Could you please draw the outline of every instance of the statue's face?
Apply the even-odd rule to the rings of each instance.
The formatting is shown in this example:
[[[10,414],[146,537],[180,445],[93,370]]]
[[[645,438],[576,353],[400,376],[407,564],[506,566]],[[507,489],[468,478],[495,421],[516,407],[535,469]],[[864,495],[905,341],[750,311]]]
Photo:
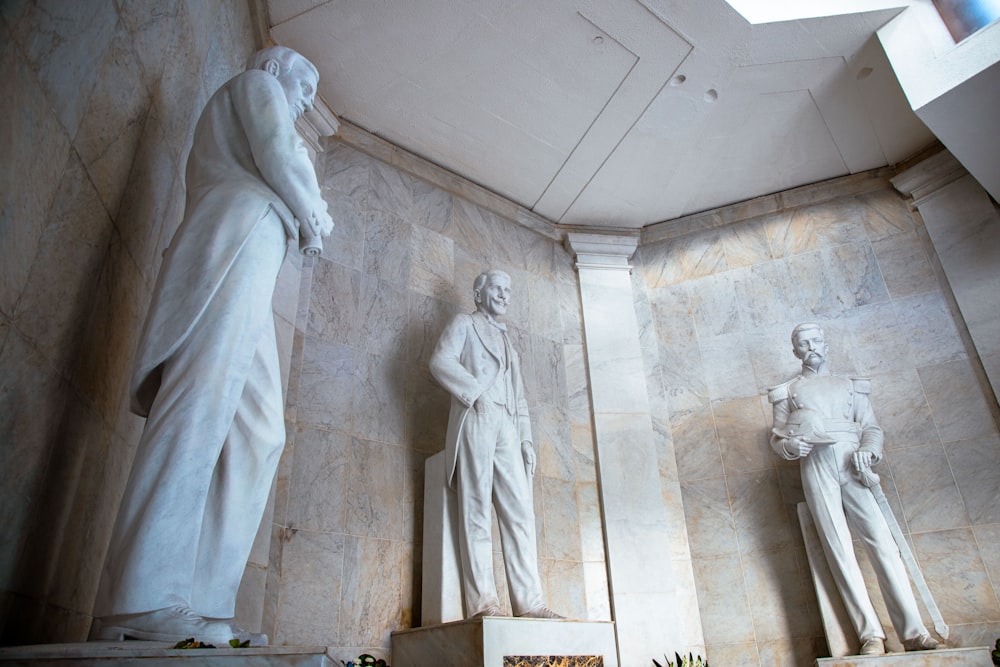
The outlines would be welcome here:
[[[312,109],[319,77],[301,58],[295,60],[291,68],[286,72],[277,76],[286,97],[289,106],[289,110],[293,120],[298,118],[306,111]]]
[[[486,284],[479,290],[475,291],[475,298],[478,308],[496,319],[505,314],[511,298],[511,281],[508,275],[492,274],[487,277]]]
[[[807,329],[796,334],[793,344],[793,350],[797,358],[801,359],[804,365],[815,370],[825,363],[828,352],[828,347],[821,329]]]

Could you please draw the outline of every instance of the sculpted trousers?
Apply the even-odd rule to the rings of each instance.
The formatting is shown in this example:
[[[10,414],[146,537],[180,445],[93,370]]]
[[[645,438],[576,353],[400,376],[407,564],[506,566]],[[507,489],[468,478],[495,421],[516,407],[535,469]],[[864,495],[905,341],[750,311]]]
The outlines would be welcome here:
[[[852,476],[846,462],[857,446],[851,443],[839,443],[818,447],[801,462],[803,490],[815,522],[832,573],[859,638],[863,641],[872,637],[886,637],[866,589],[864,580],[853,549],[851,527],[854,535],[866,545],[891,620],[901,640],[915,637],[926,632],[898,549],[882,513],[871,491]]]
[[[104,582],[106,590],[97,614],[101,616],[146,612],[176,604],[185,604],[204,617],[229,618],[235,614],[235,598],[267,500],[285,437],[280,374],[271,302],[277,275],[284,257],[286,238],[280,219],[270,210],[257,224],[198,322],[181,346],[163,365],[161,382],[141,438],[110,547]]]
[[[513,419],[502,406],[488,403],[486,408],[469,410],[458,442],[457,485],[460,554],[466,615],[470,617],[499,603],[493,570],[491,505],[496,508],[505,567],[513,614],[522,614],[542,606],[543,600],[538,572],[536,538],[531,483],[525,469],[518,432]]]

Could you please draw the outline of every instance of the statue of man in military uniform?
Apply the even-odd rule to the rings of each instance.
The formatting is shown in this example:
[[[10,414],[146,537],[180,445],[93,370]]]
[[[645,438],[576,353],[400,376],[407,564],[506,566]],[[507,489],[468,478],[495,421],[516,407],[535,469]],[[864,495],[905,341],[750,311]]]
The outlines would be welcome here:
[[[887,519],[874,494],[878,478],[870,469],[883,458],[883,434],[870,404],[871,382],[868,378],[833,376],[827,364],[828,346],[820,325],[808,322],[795,327],[791,336],[793,352],[802,362],[801,375],[768,391],[773,410],[773,434],[770,441],[772,449],[786,460],[799,460],[804,495],[815,523],[830,568],[860,642],[862,655],[885,654],[885,635],[867,591],[853,548],[848,520],[869,549],[872,563],[892,622],[906,650],[924,650],[938,647],[922,621],[900,552]]]

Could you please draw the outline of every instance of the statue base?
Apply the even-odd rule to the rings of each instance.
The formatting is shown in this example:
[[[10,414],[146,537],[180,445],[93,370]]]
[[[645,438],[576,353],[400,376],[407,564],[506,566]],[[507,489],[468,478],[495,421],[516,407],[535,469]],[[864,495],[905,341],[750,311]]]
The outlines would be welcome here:
[[[485,617],[393,632],[391,642],[392,666],[398,667],[538,667],[618,667],[618,663],[613,622],[529,619],[505,617]]]
[[[815,667],[993,667],[989,648],[983,647],[974,648],[940,649],[935,650],[901,653],[891,653],[879,656],[848,656],[836,658],[822,658],[815,661]]]
[[[234,649],[229,647],[210,649],[174,649],[170,643],[131,640],[120,642],[90,642],[0,647],[0,667],[65,667],[69,665],[89,665],[100,664],[109,667],[234,667],[332,667],[335,663],[326,656],[324,647],[269,647]]]

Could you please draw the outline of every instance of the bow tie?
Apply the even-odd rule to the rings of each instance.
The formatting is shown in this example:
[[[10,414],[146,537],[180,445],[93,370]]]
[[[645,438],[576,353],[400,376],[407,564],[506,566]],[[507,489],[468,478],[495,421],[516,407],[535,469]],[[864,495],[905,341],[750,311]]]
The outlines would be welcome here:
[[[489,317],[486,317],[487,322],[501,331],[506,332],[507,330],[507,324],[499,322]]]

